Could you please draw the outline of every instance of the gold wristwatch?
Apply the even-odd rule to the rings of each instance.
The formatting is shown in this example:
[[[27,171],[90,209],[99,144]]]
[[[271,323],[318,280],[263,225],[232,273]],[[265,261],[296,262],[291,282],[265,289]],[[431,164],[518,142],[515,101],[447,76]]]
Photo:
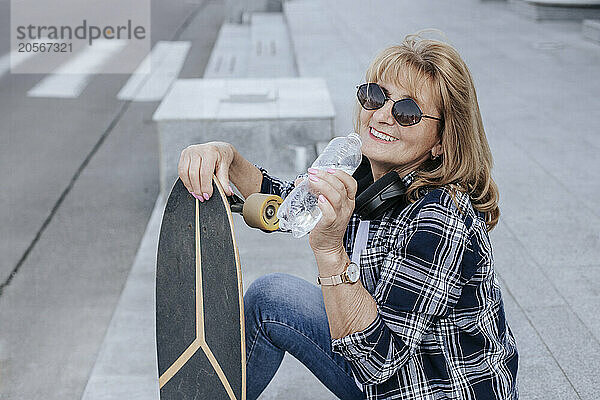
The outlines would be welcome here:
[[[359,280],[360,276],[360,269],[358,265],[351,261],[346,267],[344,272],[338,275],[326,277],[317,276],[317,284],[324,286],[333,286],[338,285],[344,283],[355,283]]]

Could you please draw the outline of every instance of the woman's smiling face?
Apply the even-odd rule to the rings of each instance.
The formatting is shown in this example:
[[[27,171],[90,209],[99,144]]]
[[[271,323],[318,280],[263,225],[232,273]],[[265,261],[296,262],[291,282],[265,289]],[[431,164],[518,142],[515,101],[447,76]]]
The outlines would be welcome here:
[[[416,169],[422,163],[433,156],[442,154],[441,142],[438,133],[440,122],[423,117],[420,122],[415,125],[405,127],[400,125],[391,114],[391,109],[394,101],[409,97],[415,100],[424,114],[439,117],[440,113],[435,104],[433,91],[430,85],[423,84],[414,97],[410,96],[401,78],[396,84],[386,81],[377,82],[392,101],[388,100],[381,109],[373,110],[367,110],[361,107],[360,112],[359,134],[362,140],[362,153],[369,158],[375,181],[389,171],[396,170],[401,177]]]

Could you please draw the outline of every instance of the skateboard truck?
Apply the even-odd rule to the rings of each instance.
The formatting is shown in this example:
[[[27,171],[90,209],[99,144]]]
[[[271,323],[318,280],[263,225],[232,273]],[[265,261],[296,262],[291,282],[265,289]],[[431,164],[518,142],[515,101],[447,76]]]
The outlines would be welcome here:
[[[279,229],[279,221],[277,217],[277,210],[283,201],[280,196],[257,193],[251,194],[245,201],[235,193],[227,197],[231,211],[242,215],[247,225],[251,227],[260,229],[266,232],[271,232]]]

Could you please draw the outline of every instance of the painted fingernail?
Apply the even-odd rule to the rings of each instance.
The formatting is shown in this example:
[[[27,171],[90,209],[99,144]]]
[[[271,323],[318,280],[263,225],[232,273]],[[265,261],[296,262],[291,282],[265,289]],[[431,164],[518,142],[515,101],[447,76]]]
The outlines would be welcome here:
[[[309,180],[313,181],[314,182],[318,182],[319,180],[319,178],[313,175],[312,174],[309,178]]]
[[[314,168],[310,168],[306,171],[309,171],[307,172],[311,174],[315,174],[319,171],[318,170]]]
[[[327,171],[328,173],[333,174],[337,171],[331,168],[328,168]]]
[[[319,202],[324,203],[326,202],[326,198],[322,195],[318,195],[320,196],[318,198]]]
[[[208,193],[203,193],[203,197],[207,200],[209,200],[210,197]]]

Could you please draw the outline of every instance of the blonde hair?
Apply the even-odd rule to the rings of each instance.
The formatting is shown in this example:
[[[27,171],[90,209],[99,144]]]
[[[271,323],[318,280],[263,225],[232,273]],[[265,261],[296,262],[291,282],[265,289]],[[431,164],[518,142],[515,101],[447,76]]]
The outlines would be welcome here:
[[[409,200],[413,202],[422,196],[422,189],[448,186],[454,197],[456,189],[468,194],[475,209],[484,213],[488,231],[494,228],[498,221],[500,213],[498,205],[498,189],[491,176],[493,160],[482,122],[472,77],[466,65],[456,50],[448,44],[437,40],[423,38],[422,31],[415,34],[408,35],[400,45],[387,48],[377,55],[366,72],[366,82],[387,82],[405,87],[413,98],[419,102],[420,88],[427,84],[433,91],[435,104],[443,119],[439,124],[439,135],[442,147],[442,155],[436,160],[430,159],[422,164],[407,192]],[[357,102],[355,117],[355,129],[360,129],[360,106]]]

